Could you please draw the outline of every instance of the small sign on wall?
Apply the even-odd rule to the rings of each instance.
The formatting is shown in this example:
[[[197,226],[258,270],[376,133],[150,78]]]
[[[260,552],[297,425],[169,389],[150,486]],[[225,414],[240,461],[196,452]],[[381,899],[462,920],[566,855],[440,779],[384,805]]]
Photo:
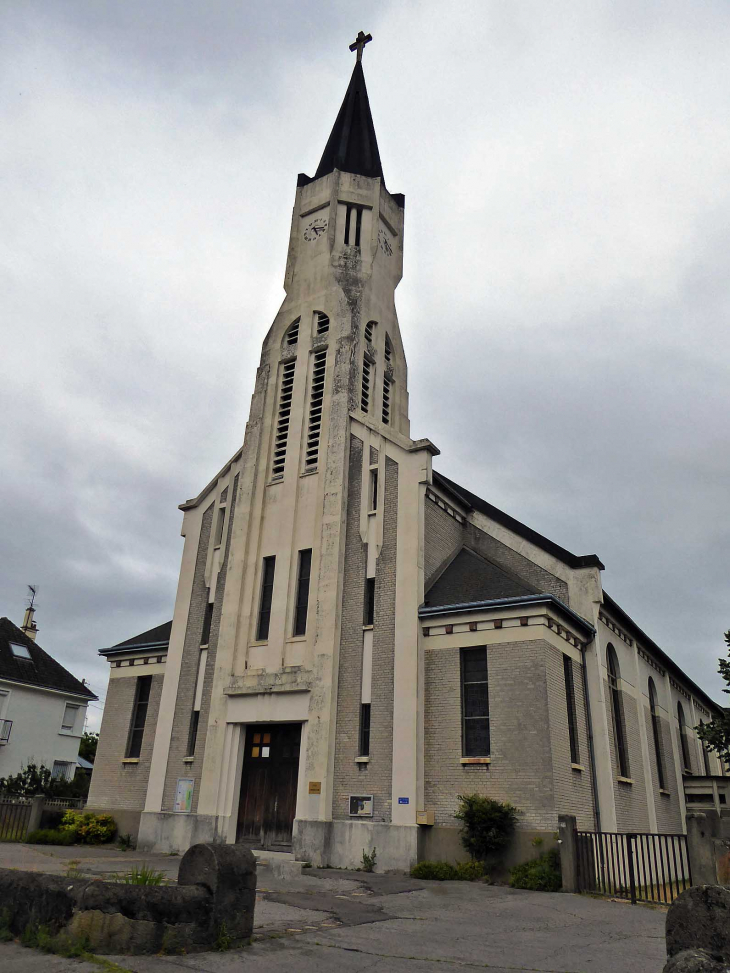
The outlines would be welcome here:
[[[308,790],[309,794],[315,794],[313,795],[321,794],[321,781],[309,781],[309,786]]]
[[[194,786],[194,780],[187,778],[181,778],[177,780],[176,794],[173,811],[183,813],[190,813],[192,809],[192,802]]]
[[[398,804],[401,805],[408,805],[409,803],[409,797],[399,797],[398,800]]]
[[[373,795],[351,795],[349,798],[349,812],[350,816],[363,817],[373,817]]]

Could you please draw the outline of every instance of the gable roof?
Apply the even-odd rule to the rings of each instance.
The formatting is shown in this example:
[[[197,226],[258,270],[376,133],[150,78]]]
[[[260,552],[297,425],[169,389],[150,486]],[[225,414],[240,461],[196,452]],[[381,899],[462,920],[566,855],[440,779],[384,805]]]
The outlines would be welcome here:
[[[64,692],[94,700],[98,697],[30,638],[18,627],[6,617],[0,617],[0,679],[27,685]],[[9,643],[17,643],[27,648],[30,659],[17,658],[13,653]]]
[[[141,649],[154,649],[167,650],[172,626],[171,620],[108,648],[99,649],[99,654],[105,656]]]
[[[536,589],[521,581],[498,566],[464,546],[456,555],[427,591],[424,604],[430,607],[482,601],[537,593]]]
[[[553,556],[572,568],[596,567],[603,571],[604,566],[596,554],[579,556],[573,554],[537,532],[516,520],[506,513],[434,470],[433,475],[434,484],[449,492],[468,507],[478,511]]]

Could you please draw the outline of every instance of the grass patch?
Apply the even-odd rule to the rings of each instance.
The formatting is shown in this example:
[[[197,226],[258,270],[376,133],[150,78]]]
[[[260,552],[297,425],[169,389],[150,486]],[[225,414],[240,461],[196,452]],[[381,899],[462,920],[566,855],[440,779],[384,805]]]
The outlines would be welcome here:
[[[72,846],[75,842],[75,837],[72,832],[55,829],[38,829],[29,833],[25,839],[26,843],[34,844]]]
[[[410,870],[410,875],[415,878],[425,880],[450,881],[475,881],[487,879],[483,863],[478,861],[461,862],[453,865],[445,861],[421,861]]]
[[[164,884],[165,877],[163,871],[158,871],[144,864],[140,866],[134,866],[128,873],[117,873],[112,875],[109,880],[124,884],[128,884],[150,886],[159,886]]]

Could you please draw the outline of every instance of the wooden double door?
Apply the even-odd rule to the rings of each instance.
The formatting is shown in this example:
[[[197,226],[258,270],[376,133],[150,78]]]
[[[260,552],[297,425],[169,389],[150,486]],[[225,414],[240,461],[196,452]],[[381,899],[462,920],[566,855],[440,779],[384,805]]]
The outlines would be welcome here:
[[[301,724],[251,724],[247,726],[238,815],[237,841],[250,847],[273,850],[288,850],[291,846],[293,822],[295,817],[301,734]]]

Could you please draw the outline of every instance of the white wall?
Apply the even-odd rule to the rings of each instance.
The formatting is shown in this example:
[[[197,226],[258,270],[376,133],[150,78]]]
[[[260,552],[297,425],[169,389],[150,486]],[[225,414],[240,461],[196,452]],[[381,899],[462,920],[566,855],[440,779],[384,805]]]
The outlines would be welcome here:
[[[52,769],[54,761],[65,761],[75,763],[84,726],[87,706],[86,700],[69,694],[25,686],[6,681],[0,680],[0,718],[14,721],[8,745],[0,745],[0,777],[17,774],[29,763],[43,764]],[[78,704],[73,730],[66,731],[61,729],[66,703]]]

